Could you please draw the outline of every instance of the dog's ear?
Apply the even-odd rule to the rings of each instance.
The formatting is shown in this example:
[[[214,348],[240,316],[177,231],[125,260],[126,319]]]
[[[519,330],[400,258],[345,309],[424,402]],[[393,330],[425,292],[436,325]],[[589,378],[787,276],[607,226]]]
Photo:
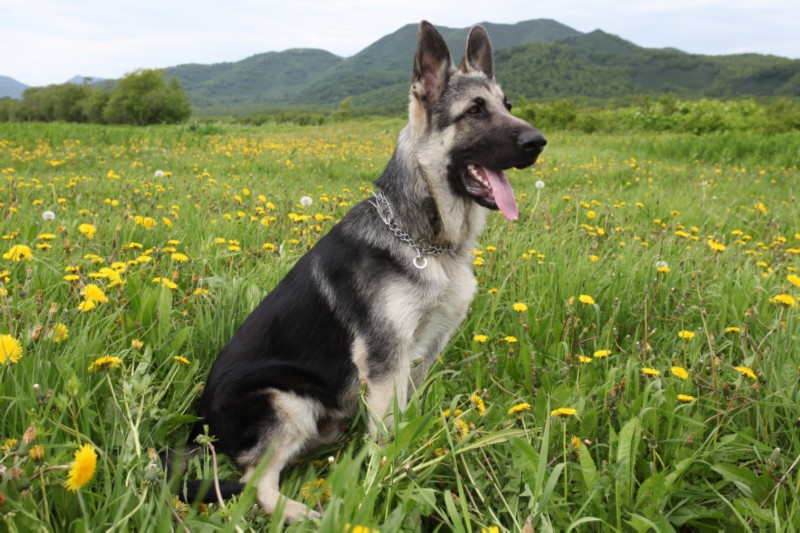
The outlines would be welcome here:
[[[490,79],[494,78],[492,45],[487,31],[481,25],[476,25],[471,28],[467,38],[464,56],[460,66],[461,72],[481,71]]]
[[[428,22],[423,20],[420,24],[418,32],[418,45],[413,66],[412,91],[422,102],[426,107],[436,101],[444,91],[449,77],[454,70],[452,59],[445,40],[434,26]]]

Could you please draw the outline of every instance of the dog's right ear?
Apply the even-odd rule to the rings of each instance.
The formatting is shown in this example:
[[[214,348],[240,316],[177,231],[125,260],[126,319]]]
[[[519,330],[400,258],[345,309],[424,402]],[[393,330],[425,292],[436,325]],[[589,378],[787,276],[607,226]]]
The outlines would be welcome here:
[[[425,107],[429,106],[439,98],[444,91],[449,77],[454,70],[453,62],[445,40],[434,26],[424,19],[420,24],[418,34],[418,45],[413,66],[412,91]]]

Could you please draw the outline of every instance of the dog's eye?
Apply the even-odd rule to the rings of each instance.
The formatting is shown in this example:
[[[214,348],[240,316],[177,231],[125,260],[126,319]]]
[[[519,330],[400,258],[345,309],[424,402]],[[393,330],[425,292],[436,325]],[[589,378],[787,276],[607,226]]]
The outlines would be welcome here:
[[[467,111],[468,114],[479,114],[481,111],[480,106],[476,105],[472,105]]]

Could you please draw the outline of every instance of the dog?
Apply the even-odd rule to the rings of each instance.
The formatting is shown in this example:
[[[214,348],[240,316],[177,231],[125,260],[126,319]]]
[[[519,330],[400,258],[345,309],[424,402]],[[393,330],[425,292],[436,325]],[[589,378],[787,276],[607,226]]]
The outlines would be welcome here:
[[[214,361],[200,400],[199,418],[188,441],[205,432],[216,437],[216,449],[232,457],[245,473],[239,482],[223,482],[224,496],[241,491],[264,456],[268,457],[262,474],[255,481],[258,503],[268,513],[275,513],[281,499],[285,522],[318,517],[318,512],[279,494],[280,472],[299,455],[321,444],[334,442],[358,410],[361,387],[365,385],[369,432],[375,437],[393,428],[393,402],[402,410],[465,317],[476,290],[471,254],[490,210],[500,210],[508,220],[518,219],[519,209],[504,170],[532,166],[547,142],[540,131],[510,113],[511,106],[494,77],[492,45],[484,27],[470,28],[462,62],[455,66],[445,40],[432,24],[421,21],[413,66],[408,123],[401,131],[394,154],[377,182],[376,197],[359,202],[302,258],[251,313]],[[196,489],[198,481],[184,485],[186,494]]]

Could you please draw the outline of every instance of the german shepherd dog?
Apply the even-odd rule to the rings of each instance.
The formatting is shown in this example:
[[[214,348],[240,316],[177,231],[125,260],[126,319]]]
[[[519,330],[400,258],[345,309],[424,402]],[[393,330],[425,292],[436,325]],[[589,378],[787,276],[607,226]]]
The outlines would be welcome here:
[[[369,431],[374,437],[391,428],[394,400],[401,411],[464,318],[476,289],[471,253],[489,210],[500,210],[508,220],[518,219],[519,209],[503,169],[529,167],[547,144],[543,135],[528,123],[512,115],[508,101],[495,79],[491,41],[483,26],[470,29],[462,62],[456,67],[442,35],[427,20],[420,23],[410,91],[409,122],[400,133],[395,152],[376,184],[380,193],[357,205],[292,268],[249,316],[213,363],[200,403],[199,419],[188,441],[205,431],[217,438],[216,449],[232,457],[245,472],[240,481],[223,483],[225,494],[238,493],[250,479],[263,456],[268,455],[263,472],[255,482],[258,503],[270,514],[280,505],[279,478],[282,470],[303,452],[336,439],[359,408],[359,388],[365,384]],[[298,501],[282,498],[283,518],[286,522],[320,516]],[[183,486],[189,500],[198,480]]]

